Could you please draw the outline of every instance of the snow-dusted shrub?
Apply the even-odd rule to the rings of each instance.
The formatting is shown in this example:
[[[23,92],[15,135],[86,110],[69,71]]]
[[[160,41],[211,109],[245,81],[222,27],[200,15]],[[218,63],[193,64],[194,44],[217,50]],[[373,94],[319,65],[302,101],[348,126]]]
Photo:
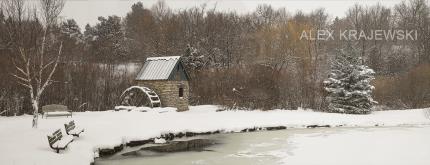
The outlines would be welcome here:
[[[327,98],[329,103],[328,108],[328,112],[355,114],[365,114],[370,113],[373,105],[377,103],[373,99],[371,95],[374,88],[370,83],[374,78],[374,71],[367,66],[361,64],[361,61],[359,57],[359,53],[352,45],[348,45],[346,48],[337,50],[336,55],[331,67],[331,72],[328,79],[324,81],[324,86],[328,94]]]

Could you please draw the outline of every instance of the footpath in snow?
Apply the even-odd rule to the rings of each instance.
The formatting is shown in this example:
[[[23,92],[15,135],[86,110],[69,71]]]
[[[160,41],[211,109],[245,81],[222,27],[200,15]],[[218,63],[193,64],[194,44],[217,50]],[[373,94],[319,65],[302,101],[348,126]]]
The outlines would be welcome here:
[[[304,128],[310,125],[322,125],[354,127],[393,126],[416,125],[429,125],[428,109],[400,110],[374,112],[369,115],[353,115],[325,113],[301,110],[244,111],[228,111],[216,112],[218,107],[208,105],[190,107],[190,111],[184,112],[176,112],[174,108],[144,109],[148,112],[141,112],[142,108],[131,111],[114,111],[74,113],[73,118],[61,117],[54,117],[39,120],[39,127],[35,129],[31,128],[31,116],[7,117],[0,117],[0,165],[19,165],[23,164],[48,165],[66,164],[81,165],[89,165],[98,154],[98,149],[111,148],[132,141],[153,138],[165,133],[222,131],[220,132],[236,132],[248,128],[285,126],[289,128]],[[60,128],[64,131],[64,123],[74,120],[77,126],[85,128],[85,132],[71,143],[67,149],[57,154],[48,146],[47,135]]]

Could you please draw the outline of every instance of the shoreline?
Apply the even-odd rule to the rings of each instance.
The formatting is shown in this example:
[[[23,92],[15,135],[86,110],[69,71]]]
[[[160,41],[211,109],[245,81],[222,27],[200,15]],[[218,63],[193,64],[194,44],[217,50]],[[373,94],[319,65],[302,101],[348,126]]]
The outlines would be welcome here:
[[[262,127],[258,127],[248,128],[238,131],[228,131],[220,130],[204,132],[189,132],[167,133],[160,136],[142,140],[136,140],[128,142],[125,144],[118,145],[113,148],[100,148],[98,153],[99,157],[95,157],[94,159],[100,159],[112,156],[120,152],[129,147],[135,147],[142,146],[146,144],[153,144],[155,138],[160,138],[165,139],[167,143],[179,138],[186,138],[204,135],[209,136],[209,135],[222,134],[244,133],[257,132],[271,131],[288,130],[312,129],[330,129],[341,128],[345,129],[364,128],[386,128],[407,127],[411,127],[430,126],[430,124],[411,124],[413,125],[405,124],[390,126],[379,125],[369,126],[350,126],[338,125],[334,126],[326,125],[308,125],[304,127],[290,127],[284,126]]]

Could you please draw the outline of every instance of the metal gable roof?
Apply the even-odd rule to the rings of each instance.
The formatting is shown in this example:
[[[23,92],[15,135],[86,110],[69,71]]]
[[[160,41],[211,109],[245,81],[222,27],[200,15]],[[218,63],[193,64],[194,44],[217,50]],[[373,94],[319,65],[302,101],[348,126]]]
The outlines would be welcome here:
[[[136,80],[167,80],[176,66],[180,60],[180,56],[168,56],[166,57],[155,57],[147,58],[147,59],[138,75],[137,74]]]

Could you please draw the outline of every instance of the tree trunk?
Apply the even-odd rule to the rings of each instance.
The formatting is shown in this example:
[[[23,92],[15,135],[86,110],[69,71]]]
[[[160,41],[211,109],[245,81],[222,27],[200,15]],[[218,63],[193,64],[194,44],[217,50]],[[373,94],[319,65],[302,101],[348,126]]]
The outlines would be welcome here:
[[[38,114],[39,103],[39,99],[37,98],[33,98],[31,101],[32,107],[34,111],[33,113],[33,117],[32,126],[33,128],[37,128],[38,122],[38,118],[39,114],[38,116],[39,112]]]

